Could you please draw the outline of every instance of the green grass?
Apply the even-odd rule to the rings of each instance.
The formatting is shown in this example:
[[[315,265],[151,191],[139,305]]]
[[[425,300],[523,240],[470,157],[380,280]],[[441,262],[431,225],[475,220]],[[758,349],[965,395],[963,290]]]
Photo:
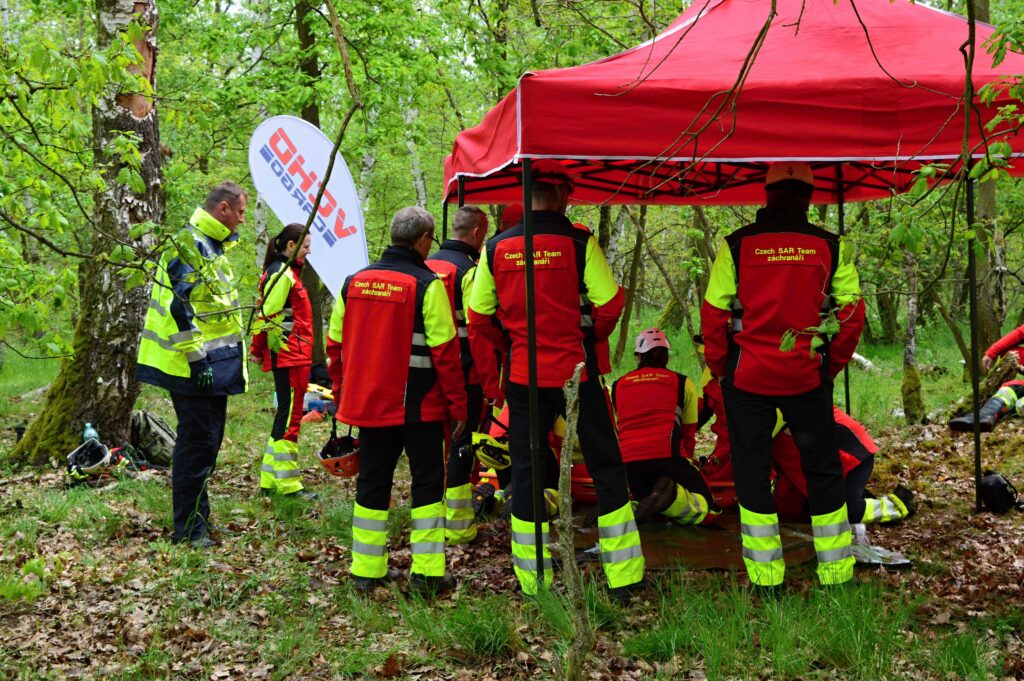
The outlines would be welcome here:
[[[27,418],[33,407],[33,403],[19,399],[25,394],[49,384],[56,377],[60,364],[58,359],[36,360],[26,359],[17,355],[8,348],[4,348],[4,359],[0,366],[0,428],[10,428]]]
[[[853,588],[826,590],[814,588],[806,593],[786,593],[777,601],[757,602],[730,577],[695,583],[682,576],[672,578],[662,589],[656,606],[661,617],[654,626],[627,636],[623,642],[627,654],[652,663],[667,662],[679,656],[687,665],[702,663],[710,678],[757,676],[767,670],[781,678],[801,678],[820,674],[852,679],[874,679],[892,676],[898,653],[912,651],[908,633],[914,604],[892,596],[869,583]]]

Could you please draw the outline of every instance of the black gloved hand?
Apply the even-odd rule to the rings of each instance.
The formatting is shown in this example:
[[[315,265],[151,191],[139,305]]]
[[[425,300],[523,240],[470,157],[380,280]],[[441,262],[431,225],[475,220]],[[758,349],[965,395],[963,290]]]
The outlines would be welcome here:
[[[207,360],[204,358],[201,360],[190,363],[191,380],[194,386],[201,392],[207,392],[212,388],[214,379],[214,373],[212,368]]]

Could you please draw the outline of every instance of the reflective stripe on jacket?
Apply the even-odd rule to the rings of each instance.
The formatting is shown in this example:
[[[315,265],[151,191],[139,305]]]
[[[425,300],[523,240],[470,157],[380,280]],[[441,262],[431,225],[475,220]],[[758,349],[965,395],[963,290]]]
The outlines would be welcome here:
[[[381,259],[348,278],[335,304],[329,327],[327,349],[339,420],[351,425],[377,427],[465,418],[467,409],[459,349],[452,311],[443,284],[426,266],[418,253],[403,246],[390,246]]]
[[[155,280],[142,334],[137,363],[137,380],[164,388],[173,393],[188,395],[230,395],[245,392],[247,384],[243,322],[232,272],[224,250],[233,245],[238,237],[200,207],[194,212],[189,225],[172,239],[172,245],[162,256],[155,273]],[[191,363],[203,368],[207,365],[214,370],[213,387],[207,391],[198,391],[190,379],[192,368]]]

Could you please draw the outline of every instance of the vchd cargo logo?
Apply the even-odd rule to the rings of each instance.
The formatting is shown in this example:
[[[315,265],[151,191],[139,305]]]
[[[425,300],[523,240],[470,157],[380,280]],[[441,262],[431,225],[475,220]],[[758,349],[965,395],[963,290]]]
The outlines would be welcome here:
[[[317,192],[321,185],[315,172],[307,172],[304,167],[305,160],[283,128],[279,127],[271,136],[268,143],[260,148],[259,153],[284,188],[307,216],[312,211]],[[356,234],[358,228],[354,225],[345,226],[346,216],[345,211],[339,206],[329,190],[325,190],[312,226],[324,239],[329,247],[333,247],[338,240]]]

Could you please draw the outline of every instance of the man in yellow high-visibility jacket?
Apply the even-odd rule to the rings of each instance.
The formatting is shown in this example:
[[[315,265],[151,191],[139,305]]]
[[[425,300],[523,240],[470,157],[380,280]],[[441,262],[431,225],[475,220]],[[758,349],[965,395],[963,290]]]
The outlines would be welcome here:
[[[209,534],[211,516],[206,484],[214,469],[225,427],[227,396],[245,392],[247,385],[243,321],[230,267],[224,252],[238,240],[237,227],[243,222],[247,196],[242,188],[231,182],[222,182],[209,192],[202,208],[197,208],[186,227],[177,233],[159,262],[139,349],[136,378],[169,391],[178,420],[176,444],[172,456],[172,496],[174,520],[174,541],[203,549],[217,543]]]

